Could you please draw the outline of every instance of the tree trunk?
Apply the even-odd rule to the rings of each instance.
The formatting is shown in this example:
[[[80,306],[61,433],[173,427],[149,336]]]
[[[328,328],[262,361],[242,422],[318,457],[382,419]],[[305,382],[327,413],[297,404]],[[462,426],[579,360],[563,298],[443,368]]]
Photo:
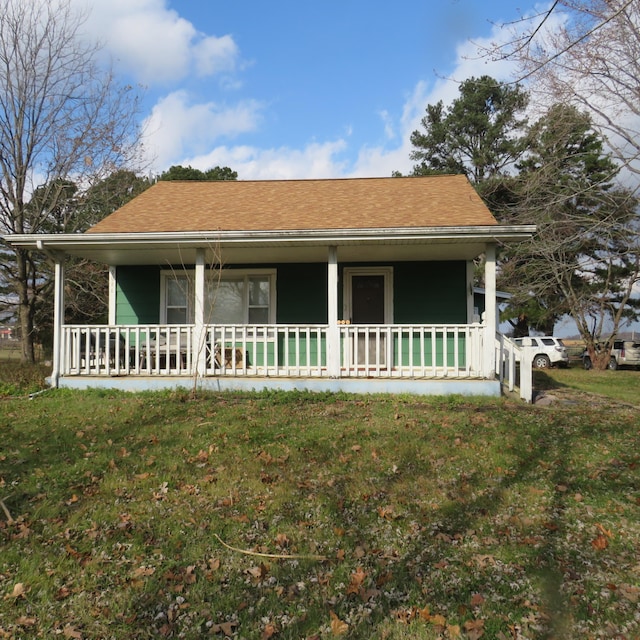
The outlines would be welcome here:
[[[592,342],[586,346],[587,352],[590,359],[593,369],[602,371],[608,368],[610,357],[610,346],[601,350],[597,350]]]
[[[29,295],[27,253],[19,249],[16,253],[17,269],[19,276],[18,288],[19,302],[18,311],[21,334],[21,345],[22,347],[21,358],[22,362],[35,363],[34,331],[33,320],[33,303],[32,296]]]

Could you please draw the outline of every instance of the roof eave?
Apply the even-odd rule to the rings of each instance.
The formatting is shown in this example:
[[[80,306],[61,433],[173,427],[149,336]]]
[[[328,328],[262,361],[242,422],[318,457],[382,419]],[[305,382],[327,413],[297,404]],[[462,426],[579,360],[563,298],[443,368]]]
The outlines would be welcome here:
[[[43,234],[18,234],[2,236],[10,246],[36,250],[52,249],[60,251],[71,251],[75,248],[103,247],[107,245],[135,245],[143,247],[160,246],[168,243],[195,246],[214,243],[222,245],[233,245],[241,243],[269,244],[314,243],[338,244],[345,243],[362,243],[383,244],[392,241],[452,241],[517,242],[529,239],[536,230],[535,225],[489,225],[479,226],[400,228],[340,229],[233,231],[222,231],[123,233]]]

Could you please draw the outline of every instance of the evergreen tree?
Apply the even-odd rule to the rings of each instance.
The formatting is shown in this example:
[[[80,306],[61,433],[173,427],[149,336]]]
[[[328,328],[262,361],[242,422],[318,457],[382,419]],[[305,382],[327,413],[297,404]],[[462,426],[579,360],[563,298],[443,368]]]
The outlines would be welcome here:
[[[568,105],[555,105],[530,128],[527,157],[518,164],[517,201],[507,222],[537,224],[537,232],[530,242],[515,246],[505,255],[500,268],[500,286],[514,293],[510,305],[515,315],[528,314],[530,323],[539,330],[550,332],[558,319],[566,313],[572,316],[596,363],[595,346],[609,328],[610,338],[618,332],[623,321],[637,316],[637,303],[630,296],[639,276],[639,230],[636,198],[616,183],[618,168],[604,149],[604,139],[594,130],[589,116]],[[605,364],[608,360],[608,354],[599,359]]]
[[[204,171],[194,168],[190,166],[184,167],[180,165],[174,165],[168,170],[162,173],[157,180],[184,180],[205,181],[228,180],[236,180],[238,176],[237,172],[233,171],[228,167],[223,167],[217,166]]]

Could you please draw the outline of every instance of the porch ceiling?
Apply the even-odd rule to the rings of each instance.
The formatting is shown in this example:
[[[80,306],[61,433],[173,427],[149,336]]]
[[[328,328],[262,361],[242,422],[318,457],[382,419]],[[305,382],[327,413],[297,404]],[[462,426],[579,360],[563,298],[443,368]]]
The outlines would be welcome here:
[[[16,235],[4,237],[7,242],[16,247],[43,251],[52,255],[67,254],[111,265],[194,264],[197,249],[205,248],[208,262],[222,262],[226,264],[240,264],[287,262],[327,262],[328,246],[338,246],[338,260],[351,262],[360,261],[462,260],[473,259],[485,250],[486,244],[518,242],[530,238],[535,229],[533,225],[511,226],[494,226],[481,227],[447,227],[416,229],[322,230],[307,232],[199,233],[98,234]]]

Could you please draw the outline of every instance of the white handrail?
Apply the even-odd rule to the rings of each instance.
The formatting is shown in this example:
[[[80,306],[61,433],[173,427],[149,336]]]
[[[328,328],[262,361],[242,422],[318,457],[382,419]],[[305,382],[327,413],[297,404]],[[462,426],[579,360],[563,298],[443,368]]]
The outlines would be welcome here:
[[[202,344],[198,344],[194,332],[194,325],[150,325],[63,325],[62,346],[62,375],[113,375],[196,376],[196,362],[205,360],[204,372],[198,372],[206,376],[329,377],[328,356],[329,342],[333,334],[327,324],[229,325],[206,325]],[[485,328],[481,325],[438,324],[434,325],[395,324],[391,325],[339,325],[337,351],[340,355],[339,377],[356,378],[368,377],[391,378],[483,378],[482,358]]]

